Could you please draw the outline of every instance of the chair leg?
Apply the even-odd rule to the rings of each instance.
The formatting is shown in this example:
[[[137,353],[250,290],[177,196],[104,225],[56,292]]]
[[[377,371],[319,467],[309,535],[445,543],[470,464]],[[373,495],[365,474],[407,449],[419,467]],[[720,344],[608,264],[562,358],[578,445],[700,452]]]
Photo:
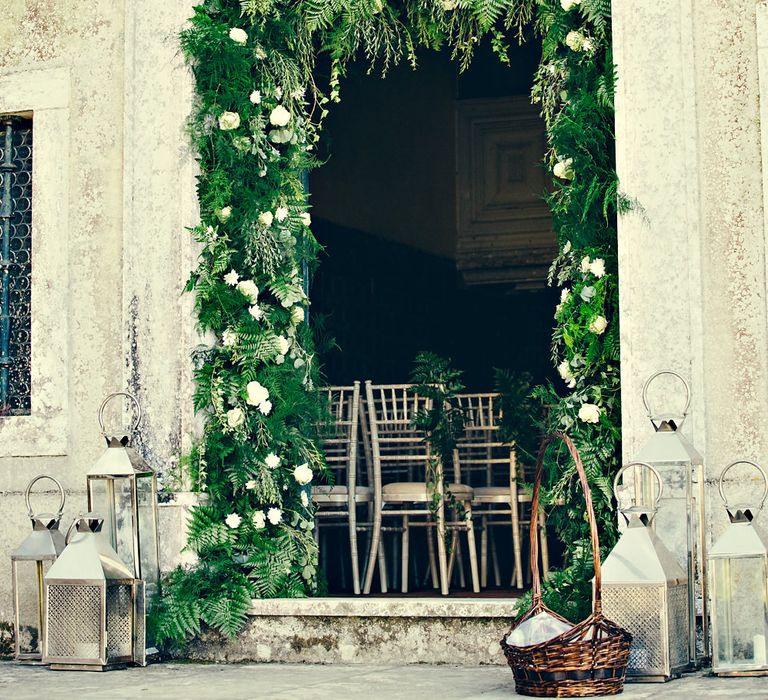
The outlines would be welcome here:
[[[436,521],[437,539],[437,544],[440,585],[442,595],[448,595],[449,591],[449,586],[447,566],[447,557],[445,537],[444,502],[441,494],[439,494],[440,500],[435,517]]]
[[[549,580],[549,565],[548,548],[546,528],[546,519],[543,510],[539,512],[540,544],[542,563],[542,569],[543,577],[545,581]]]
[[[433,536],[433,528],[429,526],[424,528],[427,535],[427,546],[430,572],[432,583],[432,587],[435,589],[439,588],[439,582]]]
[[[511,518],[514,565],[514,584],[517,589],[523,589],[522,549],[519,519],[517,509],[514,509]]]
[[[363,589],[364,594],[370,594],[374,572],[376,565],[377,556],[379,556],[380,568],[381,570],[381,561],[383,558],[380,553],[381,521],[382,517],[381,512],[378,508],[374,508],[371,533],[369,545],[368,559],[365,572],[365,579]],[[386,581],[384,581],[384,591],[386,588]]]
[[[348,512],[348,521],[351,565],[351,571],[353,586],[353,591],[354,595],[359,595],[361,591],[360,582],[360,576],[358,554],[357,526],[356,519],[356,503],[350,502]]]
[[[488,584],[488,520],[487,516],[483,516],[481,520],[481,560],[480,564],[481,572],[481,584],[483,588],[487,588]]]
[[[386,561],[385,541],[382,536],[379,542],[378,549],[378,557],[380,585],[381,591],[383,593],[388,593],[388,571]]]
[[[450,551],[448,557],[448,580],[452,582],[455,565],[457,550],[458,538],[458,534],[456,530],[453,530],[451,537],[451,542]]]
[[[496,541],[496,537],[494,531],[491,529],[489,533],[491,550],[491,558],[493,569],[495,587],[501,587],[501,580],[499,562]]]
[[[472,581],[473,592],[480,593],[480,587],[478,571],[478,567],[476,546],[474,528],[474,523],[471,510],[471,506],[467,503],[465,506],[468,518],[467,521],[467,541],[469,553],[470,569]]]
[[[409,561],[409,519],[408,515],[403,515],[403,525],[401,553],[401,593],[408,593]]]

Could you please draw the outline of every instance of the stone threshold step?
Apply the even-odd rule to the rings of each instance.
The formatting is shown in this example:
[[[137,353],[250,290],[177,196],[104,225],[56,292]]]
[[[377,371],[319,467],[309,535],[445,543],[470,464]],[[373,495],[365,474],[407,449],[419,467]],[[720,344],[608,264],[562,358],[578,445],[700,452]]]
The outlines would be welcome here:
[[[266,662],[332,664],[337,663],[379,665],[406,664],[450,664],[464,666],[497,665],[506,663],[498,643],[509,629],[518,604],[516,599],[404,597],[389,596],[377,598],[318,598],[254,600],[245,628],[236,638],[230,640],[209,630],[177,653],[176,657],[200,661],[237,663],[250,661]]]

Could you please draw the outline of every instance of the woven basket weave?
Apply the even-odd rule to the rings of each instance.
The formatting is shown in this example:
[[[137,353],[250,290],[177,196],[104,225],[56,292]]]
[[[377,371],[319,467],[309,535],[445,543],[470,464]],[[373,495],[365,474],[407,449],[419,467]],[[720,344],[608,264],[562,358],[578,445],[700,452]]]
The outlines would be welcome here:
[[[570,438],[558,432],[545,437],[538,454],[531,514],[538,513],[544,455],[552,440],[559,439],[565,443],[573,458],[585,496],[586,510],[589,521],[595,574],[593,612],[588,618],[560,635],[541,643],[528,646],[515,646],[506,643],[506,636],[500,643],[514,675],[517,693],[528,696],[547,697],[581,697],[597,695],[613,695],[622,692],[632,638],[631,634],[603,616],[601,598],[601,573],[598,534],[589,486],[579,454]],[[542,601],[538,554],[539,546],[537,520],[532,514],[530,532],[530,565],[532,576],[532,607],[512,626],[513,630],[523,622],[540,612],[545,612],[569,624],[566,620],[547,608]]]

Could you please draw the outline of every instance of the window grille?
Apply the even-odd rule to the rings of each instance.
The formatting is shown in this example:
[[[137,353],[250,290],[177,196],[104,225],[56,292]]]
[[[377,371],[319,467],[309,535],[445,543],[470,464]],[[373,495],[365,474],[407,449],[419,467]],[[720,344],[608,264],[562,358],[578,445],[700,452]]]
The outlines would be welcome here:
[[[32,120],[6,116],[0,119],[0,415],[29,415],[31,410],[31,289],[32,187],[32,157],[33,137]]]

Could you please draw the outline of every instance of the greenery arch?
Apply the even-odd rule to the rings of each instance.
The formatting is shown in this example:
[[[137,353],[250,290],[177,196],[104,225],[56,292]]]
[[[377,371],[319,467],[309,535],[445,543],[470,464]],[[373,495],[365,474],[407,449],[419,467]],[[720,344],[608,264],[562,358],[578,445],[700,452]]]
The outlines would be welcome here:
[[[499,59],[509,64],[508,39],[522,40],[525,28],[535,28],[542,36],[543,52],[533,94],[545,117],[549,147],[545,160],[555,177],[548,199],[561,250],[552,267],[552,280],[563,287],[553,336],[552,357],[568,389],[562,397],[554,386],[538,387],[535,395],[550,406],[548,422],[571,433],[580,449],[597,495],[596,506],[604,533],[614,533],[608,482],[619,456],[618,306],[615,217],[620,206],[613,157],[613,69],[610,40],[610,0],[204,0],[181,34],[181,47],[195,77],[197,95],[189,130],[199,163],[198,192],[201,223],[192,231],[202,250],[187,289],[194,292],[200,329],[216,335],[214,343],[195,352],[195,409],[206,416],[204,434],[187,461],[193,478],[208,500],[193,510],[187,547],[200,561],[178,569],[167,578],[155,617],[157,641],[181,640],[200,631],[201,622],[232,636],[243,626],[251,598],[305,596],[316,591],[317,550],[312,535],[308,480],[323,467],[322,455],[310,435],[322,411],[311,390],[318,378],[311,331],[303,324],[307,303],[303,279],[315,263],[318,247],[310,231],[309,203],[302,182],[303,173],[318,165],[313,151],[329,107],[339,99],[346,63],[360,53],[382,73],[403,58],[416,68],[418,49],[448,47],[463,69],[480,39],[488,36]],[[580,555],[586,534],[567,459],[554,454],[548,464],[553,495],[567,502],[554,523],[571,553],[568,569],[552,577],[548,603],[575,620],[587,599]],[[315,59],[322,53],[330,58],[330,81],[319,86],[314,77]]]

